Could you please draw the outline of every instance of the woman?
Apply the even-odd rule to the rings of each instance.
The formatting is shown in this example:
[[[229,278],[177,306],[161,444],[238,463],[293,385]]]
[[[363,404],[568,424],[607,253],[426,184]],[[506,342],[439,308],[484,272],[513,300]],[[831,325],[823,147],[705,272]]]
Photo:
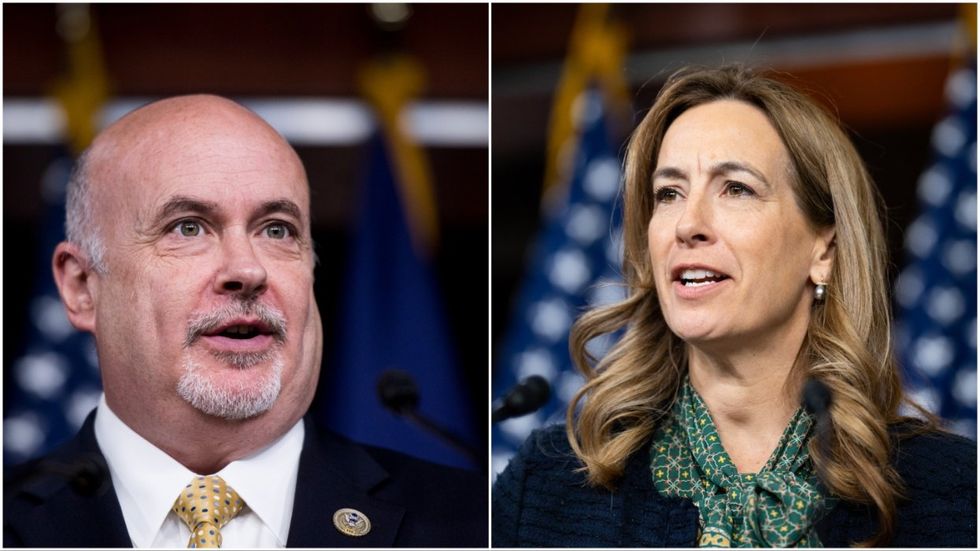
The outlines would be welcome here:
[[[567,426],[536,431],[494,485],[493,502],[493,546],[866,546],[976,546],[976,444],[938,430],[934,422],[901,418],[902,389],[890,342],[889,298],[885,286],[886,249],[875,188],[845,132],[821,109],[794,89],[736,66],[709,70],[683,70],[670,78],[631,139],[627,154],[624,199],[624,277],[629,290],[626,301],[588,312],[577,321],[571,335],[573,359],[588,379],[569,409]],[[589,357],[585,345],[594,337],[620,330],[624,335],[603,359]]]

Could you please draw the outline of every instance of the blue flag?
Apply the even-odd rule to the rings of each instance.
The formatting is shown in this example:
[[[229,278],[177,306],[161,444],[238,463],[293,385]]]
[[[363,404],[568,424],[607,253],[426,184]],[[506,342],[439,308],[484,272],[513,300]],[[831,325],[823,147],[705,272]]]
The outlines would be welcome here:
[[[513,317],[496,366],[493,395],[499,397],[520,380],[532,375],[541,375],[552,385],[552,400],[536,413],[502,422],[493,428],[492,471],[499,474],[531,431],[540,426],[563,421],[568,403],[584,381],[572,364],[568,350],[568,333],[572,323],[587,307],[616,302],[625,298],[625,290],[621,283],[621,213],[617,206],[621,185],[621,162],[610,139],[603,96],[598,91],[585,90],[577,103],[582,106],[578,122],[580,137],[571,177],[563,202],[546,214],[543,230],[538,237]],[[613,341],[610,337],[590,342],[590,349],[598,358]]]
[[[896,297],[899,319],[896,332],[899,356],[904,367],[908,390],[919,403],[950,421],[952,430],[976,439],[976,405],[977,387],[976,368],[977,244],[976,237],[977,203],[976,139],[977,135],[976,67],[957,71],[947,81],[947,97],[951,107],[950,113],[935,127],[932,138],[933,162],[919,180],[920,213],[906,232],[907,265],[896,281]]]
[[[64,149],[51,163],[44,174],[41,187],[44,209],[38,234],[40,238],[34,261],[36,278],[29,305],[29,316],[23,353],[8,369],[12,369],[12,388],[5,391],[8,400],[4,422],[4,465],[14,464],[43,454],[74,435],[88,414],[95,406],[102,391],[94,342],[89,334],[78,332],[70,325],[55,285],[51,269],[51,261],[55,246],[64,239],[65,190],[72,166],[71,156]]]
[[[477,468],[465,455],[385,409],[377,398],[377,383],[380,375],[389,368],[411,373],[420,391],[420,413],[472,444],[474,440],[470,407],[462,377],[455,363],[447,326],[431,269],[415,250],[405,209],[399,195],[392,162],[382,137],[378,134],[368,145],[369,158],[360,209],[353,235],[338,326],[337,350],[326,354],[336,360],[325,363],[321,386],[321,417],[328,426],[356,441],[396,450],[431,461],[464,468]]]

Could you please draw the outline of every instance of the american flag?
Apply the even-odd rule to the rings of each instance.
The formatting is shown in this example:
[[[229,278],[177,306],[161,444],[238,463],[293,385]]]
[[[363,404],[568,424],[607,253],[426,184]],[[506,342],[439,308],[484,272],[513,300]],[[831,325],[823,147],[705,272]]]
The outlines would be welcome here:
[[[619,271],[622,257],[621,236],[621,213],[617,204],[621,187],[621,162],[609,135],[607,111],[602,93],[587,88],[577,100],[577,124],[580,136],[571,177],[562,202],[547,212],[543,228],[538,238],[510,328],[498,357],[492,394],[499,397],[520,380],[532,375],[541,375],[553,386],[552,400],[537,412],[500,423],[493,428],[492,469],[494,476],[505,468],[510,458],[534,428],[563,420],[568,403],[583,382],[583,378],[573,367],[568,351],[568,332],[572,323],[586,307],[615,302],[626,298]],[[612,342],[607,339],[593,343],[597,356]]]
[[[74,435],[88,414],[95,406],[101,393],[101,386],[94,342],[89,334],[78,332],[70,325],[56,288],[51,270],[51,259],[55,247],[64,237],[65,188],[73,161],[65,149],[47,168],[41,183],[44,211],[39,232],[41,237],[35,260],[36,285],[33,289],[23,354],[12,364],[11,388],[5,389],[4,450],[4,465],[15,464],[42,454]]]
[[[896,280],[895,292],[899,321],[896,325],[896,339],[907,387],[913,399],[950,422],[950,429],[971,438],[976,439],[977,391],[976,365],[977,245],[976,237],[977,209],[977,135],[976,70],[975,65],[954,72],[947,81],[946,95],[950,108],[946,117],[935,126],[932,136],[933,162],[918,181],[920,213],[907,230],[905,238],[907,264]]]

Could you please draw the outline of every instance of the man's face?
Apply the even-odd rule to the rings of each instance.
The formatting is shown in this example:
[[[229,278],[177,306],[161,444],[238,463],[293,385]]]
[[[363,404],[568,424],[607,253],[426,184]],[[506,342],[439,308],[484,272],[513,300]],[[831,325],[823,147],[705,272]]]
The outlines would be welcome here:
[[[213,117],[209,112],[193,121],[163,118],[147,128],[136,128],[133,141],[122,141],[112,149],[119,153],[118,164],[105,163],[92,177],[101,178],[97,210],[106,247],[107,274],[98,276],[95,330],[109,403],[138,399],[185,408],[187,404],[210,416],[238,420],[259,415],[274,407],[290,419],[304,413],[315,389],[319,365],[319,319],[313,294],[313,257],[309,226],[309,197],[305,173],[296,155],[277,135],[244,114],[220,111]]]

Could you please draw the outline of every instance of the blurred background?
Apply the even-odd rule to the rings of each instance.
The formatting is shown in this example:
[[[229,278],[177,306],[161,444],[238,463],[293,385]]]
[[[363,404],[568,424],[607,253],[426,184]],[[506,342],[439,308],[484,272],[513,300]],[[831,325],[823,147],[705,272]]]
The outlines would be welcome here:
[[[255,110],[292,142],[306,166],[312,190],[312,230],[320,261],[314,285],[326,333],[322,379],[312,412],[331,426],[359,440],[393,447],[444,463],[484,468],[381,408],[374,389],[381,370],[395,368],[410,372],[418,385],[422,413],[451,430],[485,458],[488,310],[486,297],[488,194],[488,5],[324,4],[3,5],[3,67],[4,397],[4,460],[6,465],[35,455],[73,434],[99,396],[97,364],[90,338],[75,334],[64,317],[50,276],[50,253],[62,230],[64,184],[71,159],[100,127],[147,101],[172,95],[205,92],[228,96]]]
[[[498,398],[517,381],[537,373],[552,382],[552,398],[540,411],[493,427],[493,472],[499,472],[530,431],[541,424],[564,421],[565,405],[583,381],[569,366],[567,334],[570,324],[586,306],[623,298],[616,285],[621,255],[617,241],[620,211],[616,203],[624,139],[650,106],[667,76],[683,66],[737,62],[768,69],[829,107],[846,127],[885,199],[891,260],[889,280],[880,283],[894,289],[897,349],[912,397],[950,420],[951,429],[976,439],[976,7],[950,4],[761,4],[492,5],[492,292],[493,396]],[[609,341],[594,344],[599,354]]]

